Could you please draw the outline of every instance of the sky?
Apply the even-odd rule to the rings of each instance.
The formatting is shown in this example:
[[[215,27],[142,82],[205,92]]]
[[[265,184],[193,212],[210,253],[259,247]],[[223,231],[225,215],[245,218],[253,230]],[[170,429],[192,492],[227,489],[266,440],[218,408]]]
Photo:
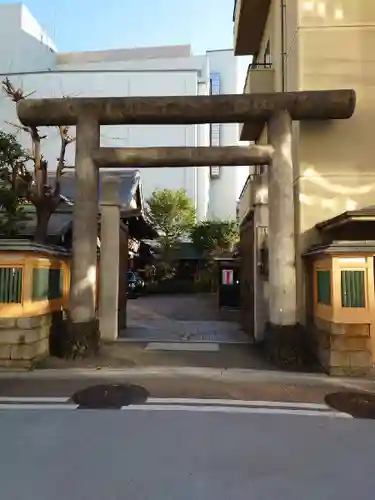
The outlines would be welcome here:
[[[59,51],[63,52],[74,51],[95,50],[181,44],[191,44],[195,54],[203,53],[207,50],[233,48],[233,24],[232,20],[234,4],[234,0],[65,0],[23,0],[25,5],[54,41]],[[239,58],[241,81],[246,70],[247,58]],[[11,0],[0,0],[0,4],[11,3]]]

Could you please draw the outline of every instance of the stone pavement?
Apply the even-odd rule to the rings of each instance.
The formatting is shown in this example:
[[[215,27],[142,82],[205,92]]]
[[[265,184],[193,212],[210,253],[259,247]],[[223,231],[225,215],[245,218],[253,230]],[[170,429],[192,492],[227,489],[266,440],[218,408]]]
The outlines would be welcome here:
[[[251,344],[220,344],[216,350],[201,350],[194,345],[194,350],[185,350],[183,346],[192,344],[186,343],[178,343],[182,347],[177,350],[167,350],[163,346],[159,349],[149,349],[150,344],[143,342],[125,342],[121,340],[102,344],[98,356],[82,359],[68,360],[51,357],[45,360],[39,365],[39,369],[63,369],[68,370],[76,368],[84,368],[99,369],[114,368],[118,369],[125,368],[165,367],[181,367],[212,368],[223,370],[232,368],[241,369],[274,370],[274,366],[266,360],[258,346]]]
[[[215,296],[204,294],[197,295],[145,296],[135,300],[128,300],[127,328],[120,332],[120,338],[144,341],[153,341],[176,342],[182,341],[189,342],[249,343],[251,338],[240,329],[236,312],[218,310]]]
[[[249,338],[245,333],[241,331],[236,323],[220,321],[182,321],[166,319],[149,319],[140,323],[130,320],[128,328],[120,333],[121,338],[135,339],[141,341],[166,341],[175,342],[182,341],[199,342],[240,343],[249,343]]]

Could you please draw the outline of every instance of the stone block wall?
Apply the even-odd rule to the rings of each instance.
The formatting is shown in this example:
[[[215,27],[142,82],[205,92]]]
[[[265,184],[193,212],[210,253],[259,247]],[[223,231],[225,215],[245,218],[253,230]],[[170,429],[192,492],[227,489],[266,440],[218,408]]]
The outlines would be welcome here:
[[[50,313],[34,317],[10,318],[0,318],[0,368],[31,368],[39,361],[45,358],[49,355],[49,338],[52,321]]]
[[[317,318],[315,318],[315,327],[313,333],[315,352],[320,363],[324,370],[331,375],[338,376],[367,376],[373,374],[372,348],[369,324],[342,324],[334,323]]]

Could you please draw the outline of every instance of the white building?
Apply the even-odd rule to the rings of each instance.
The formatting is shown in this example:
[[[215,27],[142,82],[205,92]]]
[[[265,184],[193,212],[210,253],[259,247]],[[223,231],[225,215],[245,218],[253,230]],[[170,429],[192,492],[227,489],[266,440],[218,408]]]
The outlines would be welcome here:
[[[191,95],[214,93],[237,93],[237,62],[232,50],[211,51],[199,56],[192,55],[190,46],[174,46],[87,52],[59,53],[51,39],[22,4],[0,4],[0,74],[2,79],[7,76],[27,93],[34,92],[33,97],[75,97]],[[236,204],[248,172],[248,167],[210,167],[197,168],[151,169],[142,170],[143,195],[147,198],[155,188],[184,188],[195,203],[199,220],[207,218],[234,219],[236,215]],[[169,126],[122,126],[102,127],[101,146],[149,147],[156,146],[185,146],[236,145],[238,141],[238,124],[211,125]],[[47,129],[48,141],[44,141],[43,152],[51,170],[55,164],[59,149],[58,130]],[[0,127],[7,131],[15,131],[5,122],[13,122],[17,120],[14,104],[3,93],[0,97]],[[69,150],[66,160],[67,165],[74,165],[74,145]],[[28,136],[20,135],[24,145],[28,145]]]

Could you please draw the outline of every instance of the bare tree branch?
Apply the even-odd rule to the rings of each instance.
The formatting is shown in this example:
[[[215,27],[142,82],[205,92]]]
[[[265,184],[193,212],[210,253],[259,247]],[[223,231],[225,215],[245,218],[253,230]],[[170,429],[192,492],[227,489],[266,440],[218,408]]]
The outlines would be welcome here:
[[[35,185],[31,191],[36,191],[36,199],[42,200],[44,196],[47,179],[47,163],[43,160],[41,150],[41,140],[47,137],[45,136],[41,136],[37,127],[27,127],[20,124],[16,124],[7,122],[20,130],[21,130],[29,134],[32,142],[32,158],[34,165],[34,175]],[[25,96],[23,89],[15,87],[7,76],[2,82],[3,89],[13,102],[17,103],[34,93],[30,93]]]
[[[56,174],[54,194],[56,196],[61,194],[61,179],[65,165],[65,156],[67,147],[70,143],[74,142],[75,138],[71,137],[69,133],[70,131],[68,126],[60,126],[59,129],[61,143],[60,146],[60,154],[57,160]]]
[[[7,123],[9,125],[27,133],[29,133],[29,128],[20,124],[16,124],[12,122],[6,121],[4,122]]]
[[[43,220],[39,232],[37,226],[38,239],[46,232],[49,218],[61,201],[61,179],[65,165],[65,158],[67,146],[76,140],[70,134],[70,130],[68,126],[58,126],[60,138],[60,152],[57,160],[55,184],[53,189],[48,179],[48,163],[44,158],[42,154],[41,141],[47,137],[46,135],[41,135],[39,129],[33,125],[29,127],[24,125],[7,122],[10,125],[28,134],[31,140],[31,154],[21,163],[15,167],[12,173],[12,185],[23,193],[25,193],[25,197],[36,207],[38,223]],[[23,88],[16,88],[7,76],[1,83],[4,91],[15,104],[26,98],[31,96],[34,92],[25,95]],[[27,169],[26,162],[30,160],[33,162],[33,174]]]

